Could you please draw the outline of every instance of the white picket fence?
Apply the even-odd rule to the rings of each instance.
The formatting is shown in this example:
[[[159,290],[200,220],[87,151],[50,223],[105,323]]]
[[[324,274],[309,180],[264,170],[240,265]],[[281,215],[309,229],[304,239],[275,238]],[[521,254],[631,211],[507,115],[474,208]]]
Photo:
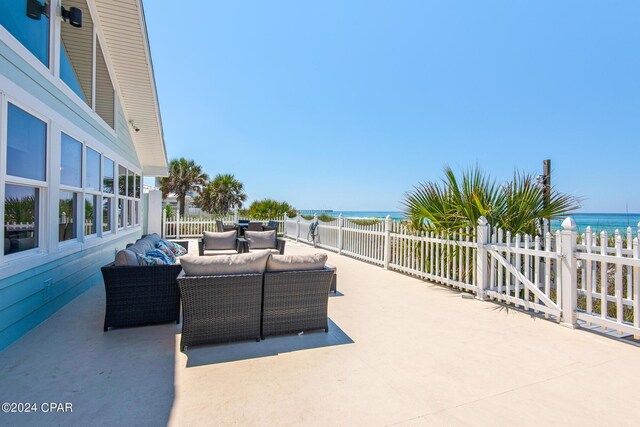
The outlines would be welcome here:
[[[299,216],[284,219],[284,235],[289,238],[407,274],[472,293],[480,300],[497,300],[552,319],[571,327],[579,326],[593,328],[619,336],[631,334],[640,338],[640,252],[638,246],[640,229],[635,237],[629,227],[624,237],[617,232],[612,240],[604,232],[597,236],[588,228],[585,234],[578,236],[573,219],[568,217],[563,223],[563,230],[547,235],[542,238],[510,233],[499,229],[492,230],[482,217],[477,227],[446,235],[442,233],[413,232],[401,223],[392,221],[390,217],[383,221],[367,224],[339,217],[329,222],[305,219]]]
[[[165,217],[167,212],[163,211],[162,220],[162,233],[164,238],[186,238],[201,237],[204,231],[216,231],[216,221],[222,220],[225,225],[230,225],[237,224],[240,219],[236,213],[230,213],[224,217],[214,218],[183,217],[177,216],[170,218]],[[284,217],[269,219],[261,219],[245,218],[248,220],[261,222],[266,225],[270,221],[277,221],[279,225],[278,233],[283,233],[283,229]]]

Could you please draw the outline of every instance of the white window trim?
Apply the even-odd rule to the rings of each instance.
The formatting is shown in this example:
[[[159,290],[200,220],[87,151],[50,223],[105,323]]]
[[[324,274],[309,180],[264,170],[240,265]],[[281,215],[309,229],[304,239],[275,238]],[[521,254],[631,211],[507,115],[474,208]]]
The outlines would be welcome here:
[[[0,172],[0,196],[2,220],[3,227],[0,231],[0,237],[4,243],[4,210],[5,190],[6,184],[38,188],[38,229],[37,240],[38,246],[35,248],[11,254],[4,254],[4,248],[0,253],[0,265],[36,255],[44,254],[48,252],[47,244],[48,240],[49,224],[48,213],[46,208],[48,197],[50,163],[51,136],[52,120],[18,99],[5,93],[0,93],[2,116],[2,121],[0,125],[2,136],[0,140],[0,157],[2,161]],[[45,147],[45,180],[43,181],[20,177],[6,174],[6,161],[8,145],[7,137],[8,123],[8,104],[12,104],[46,124]]]

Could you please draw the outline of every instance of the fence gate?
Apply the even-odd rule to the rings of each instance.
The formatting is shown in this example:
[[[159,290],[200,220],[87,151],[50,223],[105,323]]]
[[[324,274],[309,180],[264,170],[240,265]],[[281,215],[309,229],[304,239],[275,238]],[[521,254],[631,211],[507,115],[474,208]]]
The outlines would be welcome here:
[[[524,255],[520,253],[519,248],[503,246],[500,251],[494,244],[488,250],[489,257],[493,267],[488,290],[484,293],[488,296],[526,309],[544,313],[559,319],[561,315],[561,308],[558,300],[559,296],[558,287],[553,284],[551,274],[539,282],[536,278],[540,278],[546,275],[537,272],[555,269],[553,256]],[[538,284],[534,283],[531,279],[532,275],[534,279]],[[557,301],[553,300],[552,291]],[[503,249],[507,254],[500,253]],[[526,262],[521,262],[524,256]]]

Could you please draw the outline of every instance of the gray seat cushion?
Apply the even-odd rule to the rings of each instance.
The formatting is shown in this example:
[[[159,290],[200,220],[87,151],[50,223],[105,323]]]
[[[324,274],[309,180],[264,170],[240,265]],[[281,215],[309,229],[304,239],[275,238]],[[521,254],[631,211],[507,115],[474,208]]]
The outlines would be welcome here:
[[[205,249],[210,250],[227,250],[236,249],[236,244],[237,236],[235,231],[221,232],[209,232],[205,231],[203,236]]]
[[[275,229],[268,231],[245,231],[245,237],[248,241],[249,249],[261,249],[276,248],[277,238]]]
[[[228,249],[224,250],[205,250],[203,251],[203,255],[207,256],[212,255],[210,256],[225,255],[234,255],[238,254],[237,250],[233,249]]]
[[[265,272],[267,260],[270,255],[268,251],[231,255],[224,255],[208,257],[201,257],[186,255],[181,258],[181,265],[186,276],[207,276],[228,275],[251,274],[261,274]]]
[[[315,253],[317,254],[305,255],[271,255],[268,260],[267,263],[266,271],[270,272],[293,271],[322,270],[327,260],[327,255],[323,253]]]

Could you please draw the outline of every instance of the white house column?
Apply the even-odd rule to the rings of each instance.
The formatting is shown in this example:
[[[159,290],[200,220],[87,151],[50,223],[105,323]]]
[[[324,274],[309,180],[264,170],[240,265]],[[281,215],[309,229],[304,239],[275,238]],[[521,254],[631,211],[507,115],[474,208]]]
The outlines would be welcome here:
[[[145,213],[147,216],[147,222],[148,226],[147,229],[149,234],[156,233],[159,235],[162,235],[162,195],[161,191],[157,190],[150,190],[148,194],[148,209]]]

